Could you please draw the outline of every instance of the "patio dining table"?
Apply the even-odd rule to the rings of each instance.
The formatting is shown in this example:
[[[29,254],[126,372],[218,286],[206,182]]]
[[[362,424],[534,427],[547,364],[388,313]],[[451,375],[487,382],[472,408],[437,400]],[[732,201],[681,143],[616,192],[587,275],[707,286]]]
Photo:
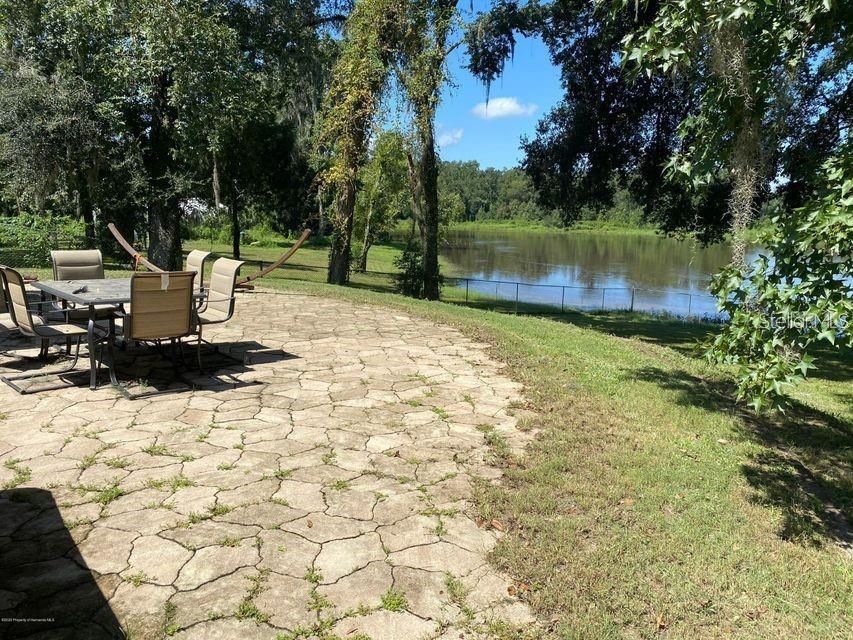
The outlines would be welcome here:
[[[131,300],[131,278],[106,278],[102,279],[57,281],[48,280],[31,282],[31,286],[45,294],[80,307],[88,307],[89,312],[88,317],[87,335],[90,364],[90,389],[95,390],[97,386],[97,371],[95,351],[95,328],[97,321],[97,307],[103,305],[116,305],[129,304]],[[197,301],[205,297],[204,289],[196,289],[193,296]],[[117,384],[113,369],[113,363],[108,363],[108,367],[113,384]],[[109,323],[109,331],[114,331],[114,323],[111,319]]]

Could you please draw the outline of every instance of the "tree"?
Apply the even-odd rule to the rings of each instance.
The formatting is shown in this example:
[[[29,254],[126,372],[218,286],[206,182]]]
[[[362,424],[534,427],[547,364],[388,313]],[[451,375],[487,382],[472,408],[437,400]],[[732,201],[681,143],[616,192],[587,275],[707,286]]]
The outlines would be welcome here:
[[[94,240],[92,195],[105,128],[85,82],[79,78],[57,75],[46,77],[22,60],[8,57],[0,75],[0,178],[8,197],[14,202],[18,210],[39,213],[75,214],[85,221],[86,236],[89,241]]]
[[[735,262],[716,276],[712,288],[731,320],[711,343],[709,358],[738,366],[738,392],[740,398],[749,400],[756,410],[781,403],[785,388],[805,378],[816,360],[807,353],[817,344],[838,348],[853,348],[853,332],[850,324],[853,317],[853,156],[849,142],[836,157],[827,161],[820,174],[823,183],[815,196],[793,214],[775,218],[776,227],[762,234],[759,242],[769,250],[746,270]]]
[[[356,271],[363,272],[367,270],[368,253],[372,245],[405,210],[409,209],[409,197],[407,179],[406,140],[399,132],[390,130],[381,132],[378,136],[369,162],[362,167],[359,176],[362,187],[357,197],[356,210],[355,231],[361,238],[361,251],[357,260]]]
[[[457,18],[456,0],[414,0],[409,3],[408,28],[402,47],[402,60],[398,67],[398,78],[412,107],[417,140],[415,151],[418,160],[409,157],[409,170],[413,201],[413,211],[420,231],[423,263],[423,297],[434,300],[439,298],[440,282],[438,251],[440,217],[438,185],[438,159],[435,147],[435,115],[446,78],[446,59],[455,46],[449,41]]]
[[[223,20],[234,33],[239,56],[230,58],[229,63],[212,81],[199,118],[195,118],[197,145],[208,149],[200,158],[199,179],[210,184],[205,199],[213,194],[213,209],[228,208],[231,219],[232,253],[239,258],[244,210],[263,211],[267,221],[275,229],[294,229],[307,218],[310,186],[308,148],[311,128],[328,77],[330,61],[336,47],[316,31],[316,26],[326,22],[337,23],[342,16],[318,17],[318,3],[306,0],[286,4],[267,0],[259,2],[226,2]]]
[[[515,32],[555,33],[562,6],[573,16],[558,34],[570,55],[587,37],[611,34],[563,68],[570,75],[591,58],[595,69],[611,69],[613,37],[620,34],[622,74],[614,78],[616,92],[628,87],[684,87],[663,122],[665,135],[651,137],[652,144],[642,147],[638,177],[649,186],[664,229],[683,227],[685,210],[696,220],[695,229],[704,240],[720,237],[709,231],[716,221],[724,222],[734,241],[734,264],[714,284],[722,305],[732,316],[710,356],[742,365],[741,393],[759,404],[779,395],[780,387],[808,369],[806,351],[816,338],[833,332],[824,325],[807,323],[798,339],[790,332],[760,329],[763,318],[784,316],[793,309],[787,303],[796,298],[796,309],[831,309],[830,320],[847,309],[844,300],[850,297],[847,261],[851,252],[843,226],[850,215],[845,190],[826,183],[846,167],[847,141],[851,115],[851,54],[849,30],[853,6],[828,0],[702,0],[695,2],[614,0],[593,5],[566,0],[543,6],[534,3],[523,7],[511,0],[499,3],[469,34],[473,71],[488,81],[497,76],[512,48]],[[573,101],[570,109],[546,126],[528,149],[528,170],[545,196],[566,186],[562,177],[579,156],[587,177],[598,142],[578,156],[577,103]],[[783,210],[774,232],[763,239],[779,263],[759,264],[757,270],[745,264],[746,246],[743,232],[753,217],[757,205],[773,188],[782,194],[784,202],[801,205],[798,210]],[[828,228],[817,212],[841,225],[839,241],[814,244],[820,229]],[[642,119],[635,119],[635,130],[656,131]],[[775,283],[772,292],[759,285],[765,275]],[[711,203],[727,201],[723,218]],[[796,283],[804,274],[810,283],[803,288]],[[620,113],[608,106],[604,115]],[[618,138],[602,146],[616,147]],[[824,173],[814,170],[827,162]],[[657,168],[665,158],[663,173]]]
[[[284,4],[268,0],[55,0],[0,0],[0,43],[11,64],[31,66],[36,74],[60,86],[82,86],[101,129],[101,137],[81,136],[81,140],[98,142],[95,156],[84,158],[75,152],[87,149],[85,143],[66,157],[67,175],[76,176],[73,187],[56,186],[51,196],[64,201],[76,192],[81,214],[89,220],[96,209],[127,231],[141,230],[147,223],[151,258],[166,268],[180,266],[181,205],[191,198],[220,200],[220,187],[226,184],[229,198],[242,207],[254,193],[281,196],[267,199],[300,203],[296,210],[300,216],[309,193],[304,148],[334,44],[323,35],[324,24],[335,24],[341,17],[321,15],[322,4],[313,0],[297,0]],[[279,152],[293,161],[274,165],[295,173],[261,181],[265,185],[239,183],[252,177],[237,168],[238,157],[253,158],[240,138],[258,140],[246,134],[255,124],[269,131],[271,122],[283,129],[274,138],[290,144]],[[278,218],[294,226],[300,221],[280,212]],[[291,193],[297,186],[302,192],[298,198]]]
[[[619,61],[623,37],[650,24],[656,3],[638,4],[636,13],[621,12],[608,16],[600,4],[584,0],[558,0],[545,5],[502,0],[475,21],[466,33],[472,71],[488,84],[501,73],[506,60],[513,52],[516,33],[540,35],[548,47],[552,62],[561,68],[564,99],[539,121],[534,138],[523,140],[524,159],[522,165],[535,186],[542,208],[559,211],[565,226],[573,223],[585,209],[605,209],[613,205],[615,193],[627,189],[643,205],[645,216],[658,222],[666,231],[698,231],[702,240],[718,239],[726,229],[725,180],[718,180],[698,198],[682,185],[667,183],[662,176],[662,166],[679,147],[678,125],[688,113],[694,100],[694,80],[639,76],[628,82]],[[696,217],[697,205],[704,215]]]
[[[402,8],[399,0],[359,0],[347,20],[344,31],[345,36],[340,56],[335,64],[316,139],[316,147],[320,156],[329,156],[328,165],[320,172],[319,179],[322,185],[331,189],[336,196],[332,216],[332,234],[327,281],[333,284],[346,284],[349,279],[352,235],[356,200],[358,170],[365,160],[372,125],[389,72],[389,67],[398,37]]]
[[[850,284],[853,235],[851,152],[848,135],[851,114],[837,108],[850,102],[849,70],[853,60],[848,29],[853,12],[849,4],[826,1],[761,2],[730,0],[723,2],[682,3],[663,2],[655,13],[652,28],[623,39],[625,63],[644,74],[664,74],[701,69],[704,80],[696,109],[681,124],[680,135],[691,143],[668,163],[669,176],[685,178],[700,186],[721,170],[730,172],[733,187],[728,206],[735,240],[733,264],[719,275],[712,287],[732,319],[711,346],[710,358],[740,364],[739,391],[758,408],[781,402],[784,387],[804,377],[812,363],[807,351],[816,342],[850,346],[850,332],[841,320],[849,317],[853,295]],[[745,264],[745,241],[740,233],[750,221],[765,165],[780,156],[782,142],[809,147],[809,166],[823,156],[825,168],[810,178],[793,166],[789,174],[807,182],[798,186],[803,206],[776,218],[776,228],[762,238],[773,258],[763,257],[754,265]],[[811,130],[818,126],[827,136],[813,146],[802,138],[804,118]],[[814,98],[814,88],[801,83],[816,77],[821,79],[820,99]],[[613,3],[615,11],[627,11],[627,2]]]

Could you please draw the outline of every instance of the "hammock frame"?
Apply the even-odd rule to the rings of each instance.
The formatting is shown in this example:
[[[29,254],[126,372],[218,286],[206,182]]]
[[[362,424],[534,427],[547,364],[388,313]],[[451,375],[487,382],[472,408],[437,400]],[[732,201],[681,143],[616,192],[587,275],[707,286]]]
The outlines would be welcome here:
[[[237,281],[236,286],[241,287],[250,287],[250,283],[266,276],[286,263],[307,240],[311,233],[311,229],[305,229],[294,245],[274,262],[256,273],[244,277]],[[140,254],[122,235],[113,223],[109,223],[108,228],[120,246],[132,257],[134,261],[133,265],[134,271],[141,265],[154,272],[163,272],[163,270]]]

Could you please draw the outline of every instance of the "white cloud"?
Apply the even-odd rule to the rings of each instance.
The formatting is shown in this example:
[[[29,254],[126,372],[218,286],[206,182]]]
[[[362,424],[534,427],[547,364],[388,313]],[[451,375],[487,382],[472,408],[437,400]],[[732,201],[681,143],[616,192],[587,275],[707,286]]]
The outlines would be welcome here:
[[[452,146],[460,142],[464,132],[462,128],[440,132],[437,137],[437,143],[440,148],[444,148]]]
[[[522,117],[532,115],[538,108],[536,104],[530,103],[520,103],[516,97],[501,97],[491,99],[487,102],[478,103],[471,111],[474,116],[484,119],[492,119],[512,117]]]

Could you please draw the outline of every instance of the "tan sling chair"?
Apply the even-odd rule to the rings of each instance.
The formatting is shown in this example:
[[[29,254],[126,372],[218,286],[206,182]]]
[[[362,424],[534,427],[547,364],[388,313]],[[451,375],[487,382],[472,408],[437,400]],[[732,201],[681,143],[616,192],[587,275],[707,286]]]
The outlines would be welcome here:
[[[189,252],[186,258],[186,271],[191,271],[197,273],[197,277],[195,283],[200,290],[204,288],[203,282],[205,263],[211,253],[196,249]]]
[[[202,334],[204,326],[227,322],[233,316],[235,304],[235,291],[239,269],[244,262],[226,258],[218,258],[213,265],[206,303],[199,310],[197,314],[198,325],[197,329],[198,339],[197,352],[198,368],[202,370],[201,348],[203,340]]]
[[[105,278],[102,254],[100,250],[55,250],[50,252],[53,270],[53,279],[59,281],[86,280],[101,280]],[[115,305],[95,305],[95,319],[111,319],[119,311],[119,307]],[[73,306],[68,309],[67,317],[72,321],[86,321],[89,317],[89,308],[74,308]],[[65,302],[61,305],[56,305],[57,310],[66,311]]]
[[[39,372],[13,376],[0,376],[0,380],[19,393],[24,394],[33,392],[17,385],[17,381],[49,376],[61,376],[69,373],[75,369],[79,358],[79,348],[82,338],[87,336],[87,329],[81,326],[69,323],[48,324],[47,314],[34,314],[31,308],[32,303],[28,300],[24,280],[18,272],[10,268],[5,267],[0,270],[0,274],[9,304],[10,315],[17,328],[23,335],[39,339],[42,343],[42,352],[46,354],[46,345],[53,340],[72,341],[76,344],[71,364],[64,369],[57,371]],[[39,388],[38,391],[64,387],[64,384],[59,387]],[[107,337],[105,333],[98,338],[102,341]]]
[[[3,284],[3,280],[0,280],[0,336],[17,330],[17,326],[12,318],[10,310],[7,301],[6,288]],[[6,267],[0,264],[0,274]]]
[[[195,324],[195,311],[193,302],[195,271],[183,272],[135,272],[131,278],[130,311],[124,317],[122,334],[124,339],[139,342],[153,342],[159,344],[165,340],[169,340],[172,346],[172,354],[174,359],[176,345],[180,346],[180,339],[192,334]],[[121,385],[113,382],[125,397],[132,398],[131,394]],[[114,362],[114,346],[112,336],[109,342],[110,359]]]

